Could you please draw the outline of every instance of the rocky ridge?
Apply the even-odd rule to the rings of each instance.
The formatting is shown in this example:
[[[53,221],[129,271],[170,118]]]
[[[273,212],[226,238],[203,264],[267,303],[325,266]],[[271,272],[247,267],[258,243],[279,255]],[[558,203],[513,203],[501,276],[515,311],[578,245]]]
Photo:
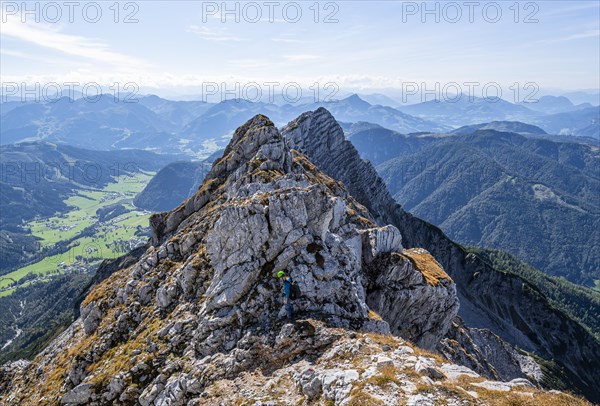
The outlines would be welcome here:
[[[146,250],[105,268],[111,275],[97,285],[81,304],[80,318],[32,362],[13,363],[0,368],[0,404],[46,405],[121,404],[161,405],[206,404],[398,404],[494,404],[499,399],[534,403],[554,401],[570,404],[587,404],[571,395],[541,391],[525,379],[498,381],[419,348],[435,349],[454,331],[461,331],[455,318],[459,309],[457,286],[438,261],[423,248],[410,248],[402,232],[373,209],[366,192],[358,199],[347,186],[318,169],[303,153],[291,149],[286,139],[265,116],[258,115],[238,129],[222,158],[216,161],[198,192],[173,211],[152,216],[153,240]],[[287,324],[276,272],[285,268],[299,284],[303,296],[293,304],[300,321]],[[337,146],[335,137],[324,131],[323,140]]]
[[[353,145],[344,138],[343,130],[327,110],[321,109],[305,113],[281,130],[290,147],[299,150],[328,175],[343,182],[351,195],[368,209],[378,223],[395,225],[402,235],[404,246],[427,248],[456,283],[460,304],[459,319],[455,320],[446,339],[437,348],[456,362],[466,362],[479,373],[494,379],[508,380],[521,377],[545,381],[548,386],[572,387],[596,401],[600,401],[597,383],[600,379],[600,343],[579,324],[551,306],[542,294],[518,276],[497,271],[474,254],[469,254],[459,245],[450,240],[441,230],[403,210],[394,200],[371,164],[362,160]],[[541,375],[541,367],[532,356],[524,356],[523,350],[542,358],[542,362],[552,363],[560,376],[551,378]]]
[[[348,331],[381,334],[397,331],[418,345],[431,348],[444,336],[459,308],[455,284],[426,250],[404,250],[399,229],[389,225],[379,226],[371,214],[346,191],[344,185],[324,174],[301,154],[290,150],[274,124],[260,114],[238,129],[221,159],[216,161],[198,192],[171,212],[153,216],[151,223],[153,230],[152,244],[141,256],[135,255],[90,292],[81,305],[80,318],[31,363],[23,362],[3,367],[0,376],[0,401],[4,404],[213,404],[205,400],[207,391],[219,380],[233,379],[243,373],[277,369],[300,358],[317,359]],[[299,318],[312,320],[286,325],[280,287],[274,274],[285,268],[299,284],[303,296],[293,304]],[[411,309],[409,321],[401,311],[383,319],[374,311],[391,305]],[[348,397],[349,393],[333,396],[334,400]]]

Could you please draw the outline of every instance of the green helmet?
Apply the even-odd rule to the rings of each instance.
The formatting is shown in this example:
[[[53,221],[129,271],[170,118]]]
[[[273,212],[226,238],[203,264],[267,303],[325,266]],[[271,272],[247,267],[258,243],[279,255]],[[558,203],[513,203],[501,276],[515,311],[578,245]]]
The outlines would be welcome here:
[[[282,278],[285,274],[285,272],[281,271],[280,270],[277,274],[278,279],[279,278]]]

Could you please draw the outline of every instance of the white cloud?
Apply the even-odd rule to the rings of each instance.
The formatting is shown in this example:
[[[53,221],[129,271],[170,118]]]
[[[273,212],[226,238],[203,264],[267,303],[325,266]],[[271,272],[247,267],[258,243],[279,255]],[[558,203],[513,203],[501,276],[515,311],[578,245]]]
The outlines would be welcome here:
[[[116,52],[112,51],[107,44],[88,38],[82,36],[65,34],[58,29],[48,25],[38,24],[34,25],[23,23],[16,19],[10,19],[2,25],[1,36],[9,37],[34,44],[38,46],[54,50],[77,57],[119,66],[125,68],[129,67],[137,69],[146,63],[136,58]]]
[[[239,37],[229,34],[225,28],[219,29],[197,26],[199,25],[190,25],[186,31],[195,34],[199,36],[204,40],[217,41],[243,41],[243,39]]]
[[[267,67],[273,65],[272,61],[265,59],[236,59],[229,62],[230,67],[249,69],[256,68],[262,68]]]
[[[285,55],[282,57],[286,60],[291,62],[306,61],[310,60],[319,59],[320,57],[316,55],[304,54],[296,54],[294,55]]]
[[[0,48],[0,54],[3,55],[21,58],[30,59],[38,59],[31,55],[23,52],[4,48]]]
[[[83,62],[77,65],[71,60],[66,57],[65,58],[43,55],[39,53],[29,53],[18,50],[16,50],[5,48],[0,48],[0,55],[6,58],[0,60],[3,64],[10,60],[8,58],[15,58],[28,60],[33,61],[42,62],[45,66],[51,64],[61,66],[72,66],[72,67],[76,65],[83,66],[87,65],[89,63]]]
[[[298,39],[288,38],[272,38],[271,40],[274,42],[291,43],[295,43],[299,44],[301,43],[303,44],[310,43],[310,41]]]
[[[581,39],[594,38],[600,38],[600,30],[596,29],[594,30],[589,30],[582,32],[564,36],[556,38],[552,38],[536,41],[529,43],[529,45],[548,44],[567,42]]]

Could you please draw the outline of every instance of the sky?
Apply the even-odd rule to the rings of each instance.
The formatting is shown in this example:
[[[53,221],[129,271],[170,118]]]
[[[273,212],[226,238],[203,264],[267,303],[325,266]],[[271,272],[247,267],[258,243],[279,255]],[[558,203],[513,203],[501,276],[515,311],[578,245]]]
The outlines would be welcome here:
[[[600,88],[600,1],[589,1],[487,2],[419,2],[383,1],[289,2],[285,1],[229,2],[174,1],[98,2],[77,1],[73,7],[64,2],[2,2],[0,66],[2,89],[6,93],[6,83],[48,84],[76,82],[75,89],[89,83],[121,87],[131,82],[143,92],[163,95],[182,95],[213,91],[215,85],[233,92],[271,91],[279,92],[288,82],[323,92],[340,91],[393,94],[417,87],[420,92],[469,90],[476,94],[497,86],[522,98],[538,87],[543,92]]]

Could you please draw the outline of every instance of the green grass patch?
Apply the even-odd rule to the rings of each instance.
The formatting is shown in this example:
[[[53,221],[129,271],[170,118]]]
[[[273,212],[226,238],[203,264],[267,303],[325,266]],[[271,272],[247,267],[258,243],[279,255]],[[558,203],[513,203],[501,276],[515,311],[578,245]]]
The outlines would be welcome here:
[[[119,257],[130,250],[129,241],[136,237],[135,233],[139,227],[147,227],[150,214],[137,210],[132,203],[133,199],[147,185],[153,174],[149,173],[139,173],[134,176],[121,176],[101,190],[85,190],[65,200],[66,204],[73,208],[69,212],[43,219],[37,219],[28,223],[33,235],[40,238],[42,247],[51,247],[59,243],[69,243],[66,252],[45,257],[39,261],[0,277],[0,297],[8,296],[14,292],[15,288],[11,286],[27,277],[28,280],[18,285],[22,286],[41,276],[61,274],[78,271],[84,268],[88,269],[100,263],[103,259]],[[96,214],[97,209],[118,203],[124,206],[127,212],[101,223]],[[90,227],[94,227],[92,235],[80,235]]]

